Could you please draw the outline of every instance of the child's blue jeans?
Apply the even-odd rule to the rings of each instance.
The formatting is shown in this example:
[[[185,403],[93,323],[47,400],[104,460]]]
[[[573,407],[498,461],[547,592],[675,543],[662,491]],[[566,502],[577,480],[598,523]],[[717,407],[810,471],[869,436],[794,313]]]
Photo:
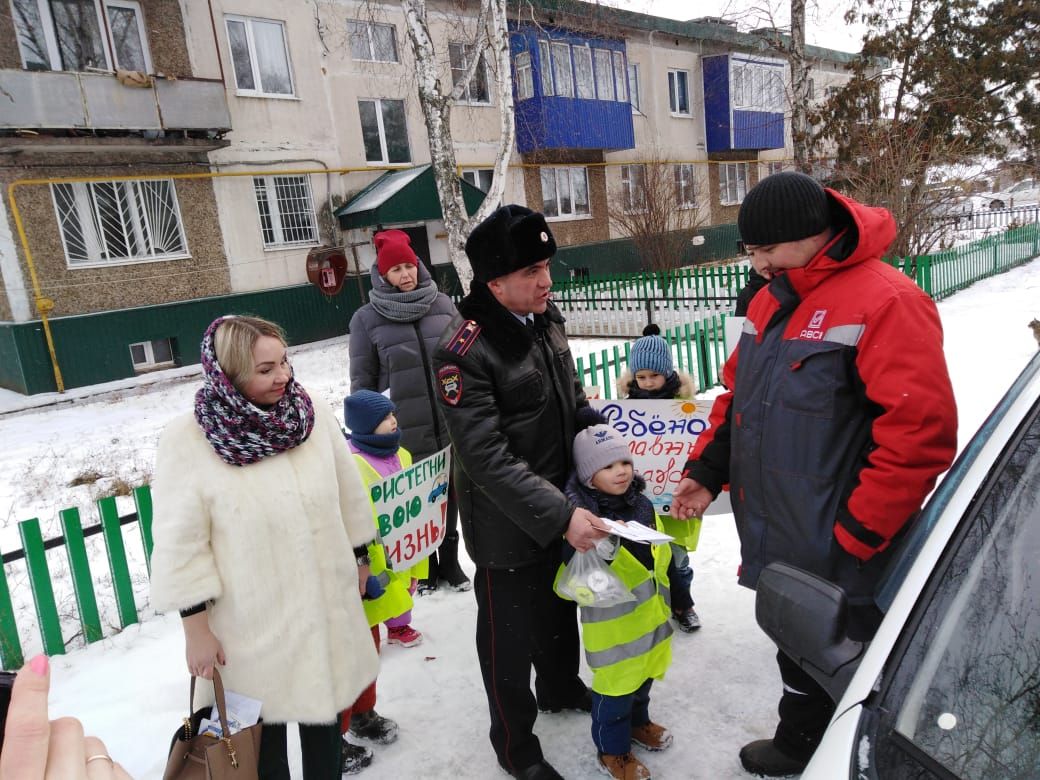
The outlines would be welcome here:
[[[694,604],[691,592],[691,587],[694,575],[688,553],[685,546],[672,543],[671,547],[672,551],[672,560],[669,566],[668,574],[670,587],[671,607],[674,613],[681,613],[686,611]]]
[[[611,755],[623,755],[631,752],[631,731],[633,727],[643,726],[650,722],[648,710],[650,690],[653,680],[648,678],[641,687],[632,693],[622,696],[608,696],[592,692],[592,737],[599,753]]]

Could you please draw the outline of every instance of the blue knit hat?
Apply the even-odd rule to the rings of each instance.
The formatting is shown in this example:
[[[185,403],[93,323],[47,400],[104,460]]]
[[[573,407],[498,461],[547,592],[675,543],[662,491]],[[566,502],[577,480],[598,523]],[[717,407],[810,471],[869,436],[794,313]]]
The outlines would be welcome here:
[[[364,435],[373,433],[375,429],[389,413],[396,412],[396,406],[390,399],[379,393],[362,388],[344,399],[344,415],[347,428],[353,433]]]
[[[628,366],[633,375],[640,370],[649,370],[667,377],[673,373],[673,365],[669,346],[665,339],[659,335],[660,331],[656,325],[650,325],[643,331],[645,336],[635,341],[630,351]]]

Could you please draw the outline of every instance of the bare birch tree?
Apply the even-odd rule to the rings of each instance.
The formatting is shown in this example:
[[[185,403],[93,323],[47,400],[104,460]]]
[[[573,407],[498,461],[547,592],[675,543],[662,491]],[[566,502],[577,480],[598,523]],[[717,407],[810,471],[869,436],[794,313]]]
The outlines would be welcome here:
[[[401,0],[415,65],[418,96],[424,117],[430,149],[431,161],[448,239],[449,255],[464,290],[468,290],[473,275],[465,256],[465,241],[471,226],[485,218],[501,201],[505,185],[507,169],[515,137],[515,125],[508,29],[505,0],[481,0],[474,41],[467,71],[456,84],[442,85],[444,57],[439,57],[430,31],[427,0]],[[493,56],[495,77],[492,81],[496,90],[500,121],[500,136],[491,185],[481,206],[471,219],[467,216],[458,177],[455,151],[451,128],[451,109],[464,93],[478,67],[482,66],[484,51]]]

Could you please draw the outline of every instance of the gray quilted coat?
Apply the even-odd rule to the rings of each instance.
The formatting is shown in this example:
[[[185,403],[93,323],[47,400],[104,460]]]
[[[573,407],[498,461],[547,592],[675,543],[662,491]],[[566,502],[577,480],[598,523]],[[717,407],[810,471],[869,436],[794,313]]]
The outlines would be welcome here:
[[[385,317],[370,302],[356,311],[349,325],[349,344],[351,393],[363,388],[381,393],[389,387],[391,400],[396,404],[398,421],[402,434],[402,444],[417,460],[448,446],[450,442],[436,397],[432,367],[432,357],[442,333],[457,312],[455,306],[445,294],[439,292],[425,315],[413,322],[395,322]],[[393,293],[395,288],[382,279],[374,263],[371,274],[373,286],[385,293]],[[421,263],[419,269],[419,283],[431,277]]]

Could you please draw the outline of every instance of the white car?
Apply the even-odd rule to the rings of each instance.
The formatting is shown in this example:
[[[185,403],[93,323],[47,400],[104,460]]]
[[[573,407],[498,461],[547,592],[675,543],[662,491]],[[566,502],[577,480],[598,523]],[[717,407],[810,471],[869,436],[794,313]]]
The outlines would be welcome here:
[[[994,209],[999,209],[1035,206],[1040,202],[1040,182],[1036,179],[1027,179],[1013,185],[1006,190],[990,193],[984,197],[989,208]]]
[[[849,640],[844,632],[845,596],[836,585],[792,567],[774,563],[761,574],[756,600],[756,618],[768,635],[831,693],[839,705],[822,741],[801,780],[876,779],[885,780],[1040,779],[1040,356],[1038,352],[963,451],[910,530],[876,595],[887,615],[870,645]]]

